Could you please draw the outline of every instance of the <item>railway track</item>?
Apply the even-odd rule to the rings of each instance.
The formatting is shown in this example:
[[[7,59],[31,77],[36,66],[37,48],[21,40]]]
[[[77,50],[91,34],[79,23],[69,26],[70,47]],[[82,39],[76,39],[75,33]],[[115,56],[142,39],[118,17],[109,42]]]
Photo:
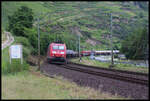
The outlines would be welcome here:
[[[98,76],[101,76],[110,78],[124,81],[134,83],[143,85],[148,86],[148,78],[147,74],[132,72],[124,71],[126,72],[122,71],[115,70],[109,69],[111,70],[106,69],[102,69],[95,67],[93,69],[93,66],[88,66],[84,65],[74,64],[69,62],[70,64],[65,65],[61,65],[61,67],[62,67],[72,70],[86,73]]]
[[[99,67],[86,65],[82,64],[78,64],[73,62],[68,61],[69,64],[74,64],[79,66],[83,66],[84,68],[84,66],[88,68],[93,68],[102,70],[111,71],[122,73],[130,74],[135,75],[143,76],[148,77],[149,74],[137,72],[128,71],[122,70],[113,69],[109,68]]]
[[[136,80],[132,81],[131,81],[130,77],[132,74],[131,75],[125,74],[125,75],[117,73],[117,74],[121,75],[116,77],[115,73],[110,71],[109,72],[100,70],[98,69],[90,69],[90,67],[79,66],[74,64],[70,64],[70,63],[66,65],[54,64],[50,64],[46,62],[44,62],[41,66],[41,71],[44,71],[42,72],[47,74],[46,75],[50,77],[54,77],[55,75],[60,76],[62,76],[72,82],[74,82],[79,85],[82,86],[87,86],[95,89],[98,90],[106,92],[110,92],[112,94],[117,94],[121,96],[128,97],[130,97],[134,99],[148,99],[149,97],[149,88],[148,83],[147,76],[142,76],[138,75],[138,77],[136,77]],[[123,80],[121,76],[127,76],[127,78]],[[139,79],[143,80],[144,81],[139,81]],[[112,76],[111,73],[114,74],[112,78]],[[137,76],[137,75],[133,74],[135,75],[133,76]],[[144,82],[147,81],[147,83]],[[103,73],[100,73],[101,72]]]

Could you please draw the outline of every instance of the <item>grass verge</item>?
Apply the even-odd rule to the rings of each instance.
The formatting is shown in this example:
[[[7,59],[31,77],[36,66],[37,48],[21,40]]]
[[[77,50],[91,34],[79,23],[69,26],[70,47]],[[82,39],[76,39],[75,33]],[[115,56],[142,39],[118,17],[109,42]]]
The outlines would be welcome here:
[[[25,71],[19,72],[14,75],[3,75],[2,78],[2,99],[126,99],[117,95],[111,95],[111,94],[98,91],[95,91],[94,89],[87,87],[80,87],[74,83],[72,83],[60,76],[54,76],[54,78],[50,78],[43,75],[38,72],[37,72],[32,69],[29,73],[29,71]]]
[[[11,74],[9,73],[13,74],[20,71],[24,70],[28,70],[29,69],[29,65],[25,62],[27,61],[23,61],[23,64],[21,64],[21,60],[19,59],[13,59],[12,58],[11,63],[10,65],[9,51],[9,47],[8,47],[2,50],[2,74]],[[13,43],[15,43],[14,41]]]
[[[71,60],[71,61],[76,63],[88,65],[101,67],[108,68],[110,68],[108,67],[112,64],[110,63],[108,63],[100,62],[96,60],[90,60],[89,57],[82,57],[82,63],[81,61],[80,63],[78,58],[74,59]],[[145,67],[138,67],[133,65],[125,64],[115,64],[113,68],[115,69],[124,70],[136,72],[149,73],[149,69]]]

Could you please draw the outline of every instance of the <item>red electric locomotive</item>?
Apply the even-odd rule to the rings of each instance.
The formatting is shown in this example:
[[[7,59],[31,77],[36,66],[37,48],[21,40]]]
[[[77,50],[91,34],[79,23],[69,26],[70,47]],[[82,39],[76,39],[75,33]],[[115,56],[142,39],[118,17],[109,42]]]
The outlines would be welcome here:
[[[50,64],[53,60],[53,62],[62,62],[66,63],[66,45],[61,43],[51,43],[48,47],[47,56],[47,60]]]

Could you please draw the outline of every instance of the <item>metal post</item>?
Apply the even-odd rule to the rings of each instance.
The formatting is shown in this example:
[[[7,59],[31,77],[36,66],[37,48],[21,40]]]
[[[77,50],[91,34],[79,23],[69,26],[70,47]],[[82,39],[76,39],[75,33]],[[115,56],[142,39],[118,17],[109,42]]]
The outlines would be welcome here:
[[[146,56],[147,60],[146,58],[146,64],[148,68],[149,64],[149,46],[147,42],[147,45],[146,49],[147,47],[146,51],[147,49],[146,54],[147,58]],[[148,26],[148,32],[147,33],[149,34],[149,23]],[[149,35],[146,37],[148,37],[149,40]]]
[[[10,46],[9,51],[10,63],[11,65],[11,48]]]
[[[113,48],[112,35],[112,13],[110,13],[111,26],[111,30],[110,28],[111,32],[110,30],[111,38],[111,66],[112,64],[111,68],[112,67],[114,63],[113,58]]]
[[[76,40],[76,51],[77,53],[78,42]]]
[[[146,60],[147,64],[147,68],[149,65],[149,47],[147,43],[147,62]]]
[[[80,56],[80,36],[78,36],[78,46],[79,58]]]
[[[21,64],[23,64],[23,48],[21,44],[21,54],[20,52],[21,56]]]
[[[39,16],[38,19],[38,58],[39,56],[38,61],[38,70],[40,70],[40,38],[39,25]]]
[[[72,40],[70,40],[70,47],[71,45],[70,49],[73,50],[72,44]]]
[[[80,60],[78,61],[81,61],[81,57],[80,50],[80,35],[78,36],[79,38],[79,56]]]

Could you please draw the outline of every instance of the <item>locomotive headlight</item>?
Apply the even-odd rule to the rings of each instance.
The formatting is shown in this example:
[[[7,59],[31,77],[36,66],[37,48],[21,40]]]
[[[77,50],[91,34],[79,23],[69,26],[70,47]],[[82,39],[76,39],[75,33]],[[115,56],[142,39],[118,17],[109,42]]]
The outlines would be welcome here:
[[[64,54],[64,52],[59,53],[62,54]]]
[[[56,53],[56,51],[52,51],[52,53]]]

